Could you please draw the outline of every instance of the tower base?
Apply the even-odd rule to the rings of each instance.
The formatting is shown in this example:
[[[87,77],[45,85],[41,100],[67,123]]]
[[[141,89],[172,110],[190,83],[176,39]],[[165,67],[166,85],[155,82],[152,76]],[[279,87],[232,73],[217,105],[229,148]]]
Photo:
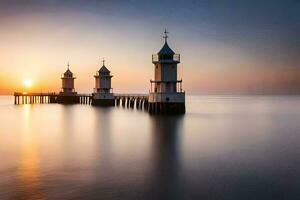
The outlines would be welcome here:
[[[62,104],[75,104],[80,103],[80,97],[75,95],[58,95],[56,101],[57,103]]]
[[[95,106],[104,106],[102,107],[111,106],[115,106],[115,100],[113,99],[92,99],[92,105]]]
[[[157,102],[149,102],[148,108],[148,112],[151,114],[184,114],[185,112],[185,105],[184,101],[183,103],[173,102],[175,103]]]

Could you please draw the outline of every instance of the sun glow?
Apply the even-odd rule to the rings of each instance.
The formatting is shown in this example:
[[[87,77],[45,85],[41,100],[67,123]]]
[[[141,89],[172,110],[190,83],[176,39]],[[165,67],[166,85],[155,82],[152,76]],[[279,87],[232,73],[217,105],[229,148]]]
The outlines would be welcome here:
[[[33,83],[34,82],[30,79],[25,79],[23,82],[24,86],[27,88],[28,88],[32,87]]]

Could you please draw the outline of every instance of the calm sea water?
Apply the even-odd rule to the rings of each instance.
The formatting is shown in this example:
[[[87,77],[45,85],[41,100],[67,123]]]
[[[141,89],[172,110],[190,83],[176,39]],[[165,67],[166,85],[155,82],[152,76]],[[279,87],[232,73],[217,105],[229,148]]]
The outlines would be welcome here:
[[[146,112],[121,108],[98,108],[87,105],[77,105],[67,106],[55,104],[13,105],[13,97],[1,97],[0,98],[0,199],[300,199],[300,96],[195,96],[187,98],[187,113],[183,116],[151,116]]]

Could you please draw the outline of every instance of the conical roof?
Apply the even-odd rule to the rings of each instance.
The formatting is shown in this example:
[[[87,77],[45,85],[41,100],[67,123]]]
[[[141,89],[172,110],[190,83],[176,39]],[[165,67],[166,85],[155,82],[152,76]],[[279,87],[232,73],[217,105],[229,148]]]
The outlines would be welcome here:
[[[109,73],[110,72],[105,66],[104,64],[99,70],[99,73]]]
[[[64,74],[66,76],[72,76],[73,74],[69,69],[69,67]]]
[[[164,45],[158,53],[158,55],[174,55],[175,53],[169,46],[167,42],[167,40]]]

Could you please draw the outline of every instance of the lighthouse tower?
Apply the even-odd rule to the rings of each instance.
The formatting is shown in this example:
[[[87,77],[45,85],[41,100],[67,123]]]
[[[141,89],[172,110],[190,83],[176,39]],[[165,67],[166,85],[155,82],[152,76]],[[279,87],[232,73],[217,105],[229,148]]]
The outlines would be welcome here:
[[[152,55],[152,62],[154,65],[154,80],[150,80],[151,88],[149,94],[149,106],[148,108],[150,113],[185,113],[185,93],[182,89],[182,80],[178,80],[177,75],[177,66],[180,62],[180,54],[175,54],[175,52],[169,47],[167,39],[168,39],[168,33],[165,29],[164,36],[164,44],[160,51],[156,54]]]
[[[61,78],[62,82],[62,91],[60,92],[58,97],[57,100],[58,103],[63,103],[67,104],[72,103],[79,103],[79,97],[78,97],[74,87],[74,81],[76,78],[72,72],[71,73],[69,62],[67,65],[67,69]]]
[[[114,96],[112,92],[111,83],[111,78],[113,77],[110,73],[110,72],[105,65],[105,61],[103,58],[103,64],[101,68],[96,72],[95,79],[95,86],[93,95],[93,99],[92,103],[93,105],[104,106],[114,106],[115,102],[114,101]]]
[[[71,94],[76,94],[74,87],[74,81],[76,78],[70,70],[69,67],[69,62],[67,65],[68,68],[67,69],[61,78],[62,80],[62,92],[60,93]]]

